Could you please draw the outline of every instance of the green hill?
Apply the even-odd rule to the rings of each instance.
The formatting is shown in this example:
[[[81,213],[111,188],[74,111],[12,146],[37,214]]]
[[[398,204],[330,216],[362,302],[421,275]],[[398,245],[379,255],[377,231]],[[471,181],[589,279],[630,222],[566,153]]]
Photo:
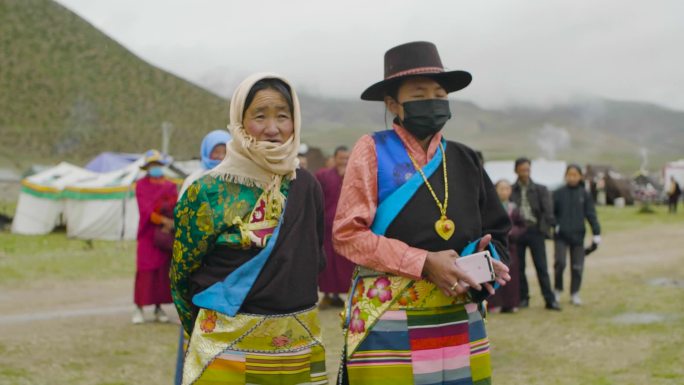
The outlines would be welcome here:
[[[0,162],[25,165],[31,161],[52,161],[60,159],[82,161],[104,150],[138,152],[161,145],[161,123],[168,120],[174,126],[171,150],[177,156],[194,156],[204,132],[225,125],[227,120],[227,104],[224,100],[201,88],[150,65],[134,55],[75,14],[58,4],[48,0],[0,0],[0,133],[0,153],[5,156]]]

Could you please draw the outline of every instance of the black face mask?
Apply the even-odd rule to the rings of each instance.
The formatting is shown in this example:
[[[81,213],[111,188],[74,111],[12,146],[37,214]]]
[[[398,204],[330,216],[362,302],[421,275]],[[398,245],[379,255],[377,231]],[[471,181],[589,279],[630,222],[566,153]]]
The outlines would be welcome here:
[[[402,103],[404,111],[404,118],[401,125],[415,137],[420,140],[424,139],[435,134],[441,130],[447,121],[451,118],[451,114],[448,100],[442,99],[429,99],[425,100],[419,100]]]

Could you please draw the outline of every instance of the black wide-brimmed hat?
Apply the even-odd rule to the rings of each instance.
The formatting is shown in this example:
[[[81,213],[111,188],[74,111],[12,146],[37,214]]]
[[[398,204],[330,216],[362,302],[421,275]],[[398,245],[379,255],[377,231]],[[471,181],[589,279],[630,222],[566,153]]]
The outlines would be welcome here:
[[[401,79],[414,76],[425,76],[433,79],[439,83],[448,93],[460,90],[468,86],[472,79],[471,74],[462,70],[449,71],[445,70],[436,47],[432,42],[411,42],[394,47],[386,52],[384,58],[384,80],[374,84],[366,89],[361,95],[361,99],[372,101],[383,101],[388,87]]]

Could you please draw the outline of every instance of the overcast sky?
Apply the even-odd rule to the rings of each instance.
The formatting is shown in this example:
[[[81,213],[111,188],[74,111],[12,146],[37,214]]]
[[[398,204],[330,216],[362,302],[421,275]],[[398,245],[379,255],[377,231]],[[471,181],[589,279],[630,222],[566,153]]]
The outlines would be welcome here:
[[[403,1],[347,0],[343,1],[265,0],[58,0],[141,57],[166,70],[205,86],[224,96],[231,96],[233,87],[244,77],[253,72],[265,70],[278,72],[291,79],[299,89],[318,95],[358,98],[364,88],[383,77],[383,52],[395,45],[410,41],[427,40],[436,43],[446,68],[470,70],[474,78],[470,87],[455,96],[459,99],[470,100],[486,107],[499,107],[514,104],[548,104],[588,96],[598,96],[616,99],[646,101],[684,111],[684,0],[634,0],[515,1],[505,0],[469,1]]]

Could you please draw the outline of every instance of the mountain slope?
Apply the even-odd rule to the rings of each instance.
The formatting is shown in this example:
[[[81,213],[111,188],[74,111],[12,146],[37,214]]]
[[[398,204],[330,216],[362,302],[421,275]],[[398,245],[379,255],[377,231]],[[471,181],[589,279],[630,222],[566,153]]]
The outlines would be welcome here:
[[[44,0],[0,0],[0,128],[1,132],[0,148],[5,156],[17,158],[82,160],[104,150],[139,152],[161,145],[161,123],[167,121],[174,125],[171,150],[178,155],[194,155],[204,132],[225,125],[227,118],[227,105],[224,100],[202,89],[146,63],[76,15],[55,2]]]
[[[635,172],[643,162],[645,152],[650,170],[658,170],[667,161],[684,157],[684,112],[670,110],[646,103],[615,101],[600,99],[592,99],[545,108],[515,108],[504,110],[487,110],[468,102],[451,101],[452,118],[447,124],[444,131],[447,138],[460,141],[482,151],[486,159],[510,159],[520,156],[562,159],[583,164],[594,162],[611,164],[626,172]],[[330,150],[339,142],[350,144],[363,133],[379,130],[385,127],[382,103],[304,97],[302,99],[305,138]]]

